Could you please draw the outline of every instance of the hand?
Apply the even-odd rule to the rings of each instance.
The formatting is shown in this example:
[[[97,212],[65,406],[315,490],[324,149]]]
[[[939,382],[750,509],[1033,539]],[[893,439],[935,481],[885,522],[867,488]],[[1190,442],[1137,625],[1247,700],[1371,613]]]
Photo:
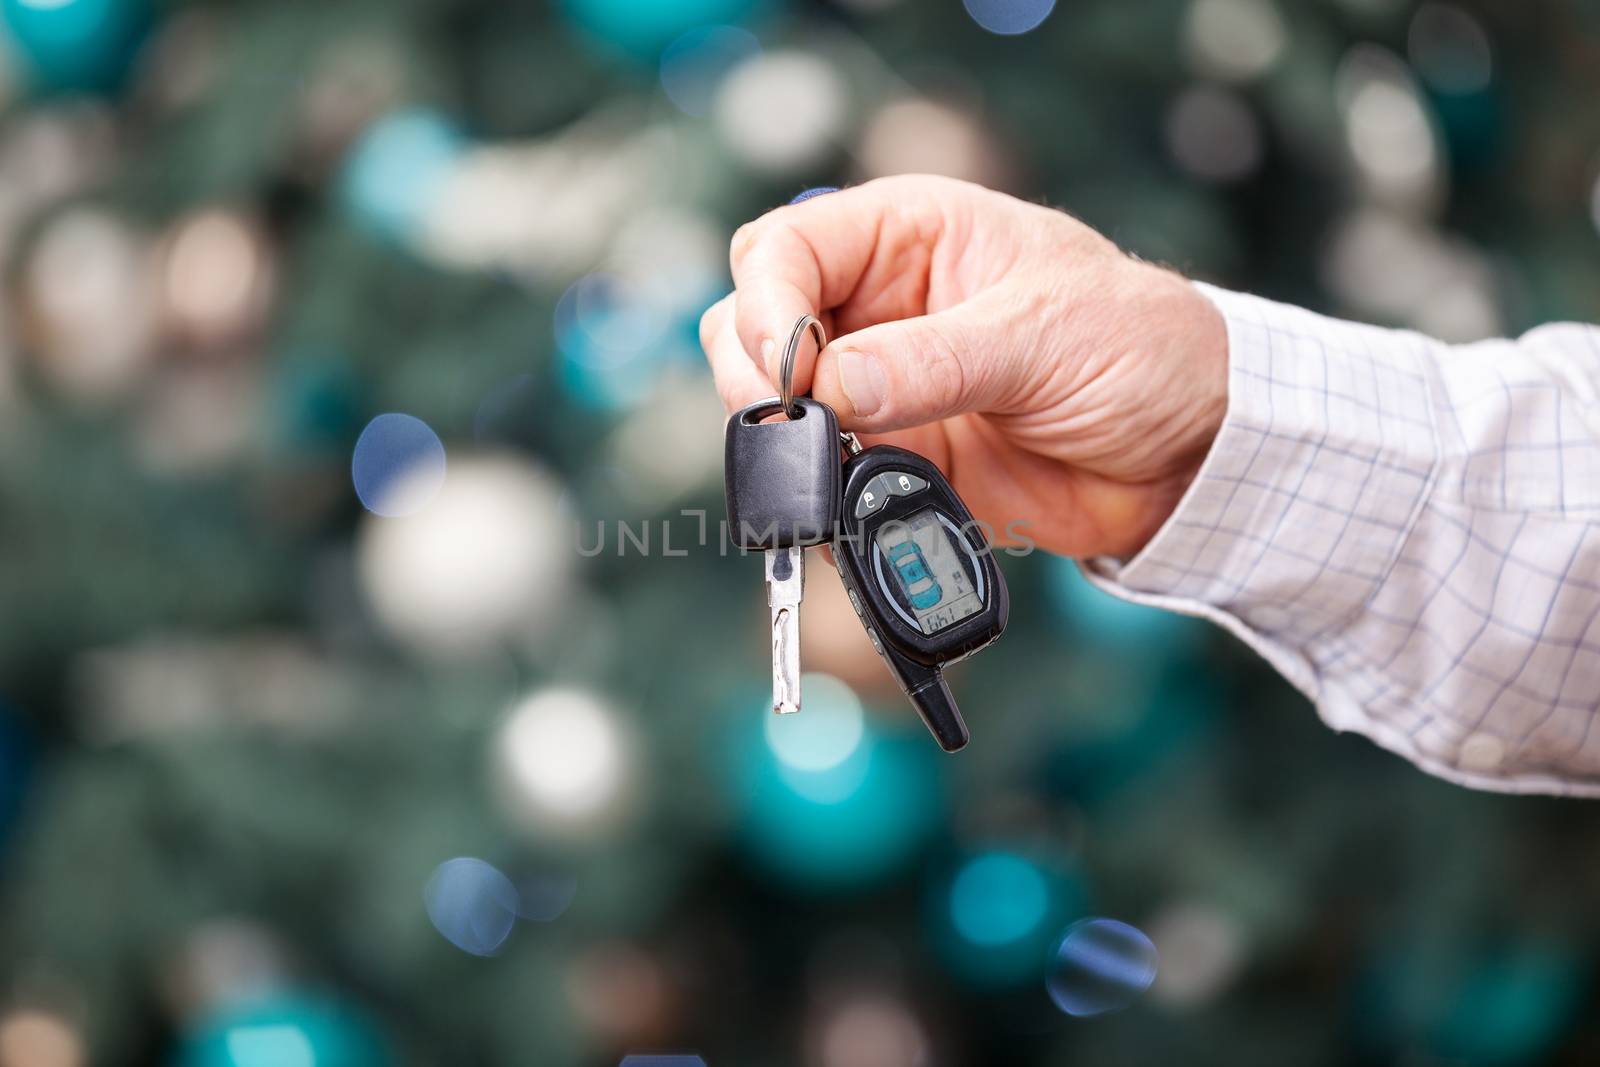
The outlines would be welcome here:
[[[1185,279],[1132,258],[1068,215],[963,182],[927,176],[891,177],[775,210],[738,230],[731,245],[734,292],[706,312],[700,332],[721,396],[730,410],[774,394],[781,349],[799,315],[818,314],[831,341],[819,356],[802,343],[793,385],[836,408],[842,426],[919,452],[942,468],[975,515],[1003,536],[1009,523],[1046,549],[1070,556],[1132,556],[1159,529],[1198,470],[1226,411],[1227,339],[1221,316]]]

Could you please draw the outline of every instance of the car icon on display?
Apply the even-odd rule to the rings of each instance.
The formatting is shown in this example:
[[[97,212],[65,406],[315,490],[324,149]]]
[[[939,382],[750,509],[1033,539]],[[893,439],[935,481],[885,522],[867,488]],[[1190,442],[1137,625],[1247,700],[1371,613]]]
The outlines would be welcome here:
[[[908,540],[887,549],[888,558],[894,567],[902,587],[916,610],[925,611],[938,604],[942,598],[942,589],[927,568],[926,560],[918,544],[913,540]]]

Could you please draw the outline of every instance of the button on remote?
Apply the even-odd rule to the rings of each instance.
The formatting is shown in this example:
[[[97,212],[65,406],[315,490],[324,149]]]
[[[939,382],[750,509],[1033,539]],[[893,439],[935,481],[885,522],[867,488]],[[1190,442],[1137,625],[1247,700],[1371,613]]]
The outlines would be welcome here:
[[[879,476],[876,480],[885,487],[889,495],[897,497],[910,495],[927,488],[928,481],[909,473],[896,471],[891,471]]]

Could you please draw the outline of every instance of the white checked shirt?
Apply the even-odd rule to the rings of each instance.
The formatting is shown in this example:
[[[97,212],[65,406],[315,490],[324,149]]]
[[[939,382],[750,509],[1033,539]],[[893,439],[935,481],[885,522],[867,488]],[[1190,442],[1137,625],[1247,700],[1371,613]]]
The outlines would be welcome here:
[[[1567,324],[1542,327],[1517,340],[1450,346],[1417,334],[1343,322],[1261,299],[1200,285],[1226,319],[1230,348],[1230,399],[1224,426],[1194,483],[1154,539],[1131,561],[1090,560],[1084,566],[1095,583],[1127,599],[1211,619],[1238,635],[1311,699],[1330,727],[1357,731],[1433,773],[1464,785],[1503,791],[1600,796],[1600,503],[1600,328]]]

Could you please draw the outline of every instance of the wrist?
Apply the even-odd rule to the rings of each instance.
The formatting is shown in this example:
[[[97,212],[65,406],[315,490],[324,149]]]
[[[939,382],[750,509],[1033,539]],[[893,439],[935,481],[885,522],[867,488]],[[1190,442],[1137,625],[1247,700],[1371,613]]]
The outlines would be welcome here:
[[[1198,474],[1215,443],[1228,410],[1229,351],[1226,321],[1213,303],[1187,279],[1170,270],[1141,264],[1148,276],[1140,281],[1143,295],[1136,313],[1148,326],[1149,372],[1152,376],[1152,409],[1156,419],[1158,448],[1141,518],[1124,559],[1138,551],[1167,521]]]
[[[1174,429],[1170,452],[1176,473],[1186,485],[1198,471],[1222,427],[1228,408],[1229,349],[1226,322],[1216,306],[1185,277],[1163,270],[1166,280],[1163,295],[1167,310],[1159,318],[1167,324],[1172,389],[1169,400]]]

